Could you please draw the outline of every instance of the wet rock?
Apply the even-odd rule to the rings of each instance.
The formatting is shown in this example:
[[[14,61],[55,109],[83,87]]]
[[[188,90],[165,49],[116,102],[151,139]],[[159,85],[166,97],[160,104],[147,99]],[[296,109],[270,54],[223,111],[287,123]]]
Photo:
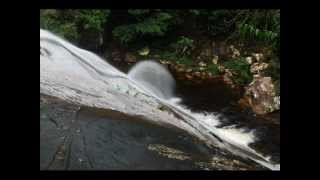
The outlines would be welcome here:
[[[179,68],[175,70],[178,72],[184,72],[186,70],[183,68]]]
[[[253,60],[252,61],[252,57],[246,57],[246,61],[248,64],[252,64]]]
[[[225,67],[221,65],[218,65],[218,67],[219,71],[223,73],[224,71],[225,73]]]
[[[171,159],[184,160],[192,159],[186,153],[176,149],[159,144],[152,144],[148,146],[148,150],[155,151],[161,155]]]
[[[194,72],[194,74],[193,72],[194,76],[199,77],[201,77],[201,73],[199,72]]]
[[[229,69],[225,69],[225,75],[230,78],[234,77],[233,76],[233,72]]]
[[[253,58],[254,56],[255,61],[260,62],[262,61],[264,57],[262,53],[252,53]]]
[[[275,97],[275,90],[271,77],[257,77],[252,81],[254,82],[250,83],[245,92],[245,96],[239,100],[240,107],[241,106],[246,108],[250,107],[254,113],[259,114],[265,114],[279,109],[280,107],[280,96],[279,98]]]
[[[218,56],[214,56],[213,60],[212,58],[212,63],[214,64],[218,64],[219,57]]]
[[[230,48],[230,49],[232,53],[232,58],[236,58],[240,56],[240,51],[233,46],[235,45],[231,45]]]
[[[177,70],[180,69],[184,69],[186,67],[182,64],[177,64],[173,67]]]
[[[167,65],[171,64],[170,61],[162,60],[160,60],[160,63]]]
[[[202,62],[200,62],[197,64],[201,67],[206,67],[207,65],[207,64],[201,61]]]
[[[231,71],[229,69],[225,69],[225,72],[223,76],[223,80],[224,82],[232,87],[233,87],[233,85],[232,76],[233,76]]]
[[[188,73],[192,72],[192,70],[193,69],[189,68],[185,71]]]
[[[274,110],[279,110],[280,108],[280,96],[275,96],[274,99]],[[273,110],[272,109],[272,111],[273,111]]]
[[[185,76],[187,80],[192,80],[193,78],[193,76],[188,74],[185,75]]]
[[[40,47],[40,56],[47,56],[47,57],[51,55],[51,53],[45,48],[41,47],[41,44]]]
[[[201,78],[204,79],[208,78],[207,77],[207,73],[206,72],[202,72],[201,74]]]
[[[46,104],[40,102],[40,106],[47,110],[40,111],[40,170],[143,170],[196,170],[207,169],[212,170],[217,169],[226,170],[230,169],[237,170],[241,168],[258,170],[264,168],[246,160],[214,147],[210,148],[185,132],[174,128],[164,128],[160,126],[148,123],[136,117],[127,116],[123,114],[113,113],[107,110],[83,107],[80,109],[75,105],[67,103],[55,98],[41,97],[39,98],[46,98]],[[51,125],[47,118],[42,118],[42,115],[55,116],[59,123],[71,123],[71,119],[75,119],[75,123],[69,131],[62,131]],[[241,163],[234,163],[234,160],[239,160]],[[202,167],[196,165],[200,163],[204,163]],[[214,162],[210,159],[214,156]],[[80,111],[74,112],[75,109]]]
[[[268,68],[269,66],[269,64],[263,62],[261,63],[256,62],[258,63],[253,63],[250,68],[251,73],[255,74],[259,73],[264,70]]]
[[[138,51],[139,55],[144,56],[146,56],[150,53],[150,49],[147,47],[144,48]]]

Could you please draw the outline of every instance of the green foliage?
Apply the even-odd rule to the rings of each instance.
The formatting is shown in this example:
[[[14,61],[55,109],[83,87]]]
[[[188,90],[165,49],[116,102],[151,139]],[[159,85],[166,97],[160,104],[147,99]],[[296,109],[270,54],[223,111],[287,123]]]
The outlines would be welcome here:
[[[80,37],[86,36],[88,31],[98,34],[103,32],[105,23],[106,23],[110,10],[40,10],[40,28],[47,29],[75,43],[79,43]]]
[[[219,71],[218,65],[214,64],[209,64],[207,68],[207,70],[213,74],[214,75],[216,75],[221,74],[220,69]]]
[[[163,52],[159,54],[161,59],[165,59],[166,60],[175,62],[179,64],[183,64],[189,66],[191,66],[193,63],[193,59],[191,57],[187,56],[181,56],[175,52],[171,51],[163,51]]]
[[[262,30],[252,25],[248,24],[243,24],[239,26],[239,33],[241,38],[247,39],[254,40],[267,43],[271,45],[271,46],[275,46],[277,45],[277,41],[279,41],[279,34],[275,32],[266,30]]]
[[[149,12],[149,10],[128,10],[129,14],[135,17],[135,22],[118,26],[113,29],[113,35],[118,39],[124,44],[132,42],[134,40],[139,37],[147,35],[156,36],[164,36],[170,24],[171,24],[170,21],[172,17],[169,13],[165,12],[154,12],[147,16],[141,16],[141,15]]]
[[[264,43],[273,47],[276,52],[277,53],[278,53],[280,46],[280,11],[278,10],[254,10],[254,11],[247,14],[246,14],[245,18],[242,19],[237,22],[237,27],[236,31],[239,35],[239,37],[245,40],[251,40]]]
[[[176,56],[175,58],[177,63],[179,64],[183,64],[189,66],[190,66],[194,63],[193,62],[192,58],[191,58],[187,56]]]
[[[47,29],[67,39],[76,43],[78,39],[77,27],[74,21],[64,20],[59,11],[55,10],[45,10],[47,11],[43,11],[41,15],[40,13],[40,28]],[[66,19],[68,19],[68,16],[63,17]]]
[[[229,69],[237,73],[237,77],[236,75],[233,80],[237,83],[242,85],[251,82],[253,77],[250,71],[250,65],[246,62],[244,58],[242,58],[235,60],[231,60],[224,62],[224,64],[225,68]]]
[[[89,30],[87,29],[92,30],[98,32],[99,32],[103,31],[104,27],[105,24],[110,13],[110,10],[79,10],[78,12],[78,16],[75,17],[75,21],[80,25],[82,25],[84,29]]]
[[[172,46],[176,51],[176,53],[182,56],[189,55],[190,55],[191,51],[194,47],[194,40],[191,39],[183,36],[182,36],[180,37],[179,37],[176,43],[172,44]]]
[[[164,51],[160,54],[159,54],[162,59],[169,60],[176,59],[177,56],[175,52],[168,51]]]
[[[262,42],[273,47],[275,52],[279,56],[280,40],[280,10],[212,10],[201,9],[179,10],[147,9],[130,9],[128,10],[122,10],[121,21],[110,27],[105,26],[107,21],[115,11],[107,10],[41,10],[40,19],[40,26],[50,30],[63,36],[68,39],[75,40],[86,35],[89,31],[91,33],[102,34],[106,28],[110,28],[114,39],[119,40],[122,44],[127,45],[137,40],[151,42],[160,37],[168,38],[172,34],[177,33],[174,31],[184,31],[188,33],[191,31],[198,31],[205,35],[227,37],[231,35],[237,35],[245,40],[249,40]],[[185,39],[181,43],[188,43]],[[116,22],[118,19],[114,19]]]
[[[235,16],[237,12],[238,11],[232,10],[207,10],[202,13],[207,19],[206,23],[204,23],[204,27],[207,29],[205,29],[209,35],[214,36],[221,35],[227,35],[231,33],[233,29],[231,27],[233,22],[232,21]]]
[[[239,10],[223,10],[192,9],[188,10],[162,9],[139,9],[117,10],[103,10],[97,9],[95,10],[40,10],[40,27],[51,31],[75,43],[88,44],[92,44],[97,43],[97,37],[107,37],[117,44],[121,44],[132,49],[148,46],[152,49],[151,53],[155,51],[154,46],[159,50],[158,54],[164,59],[173,61],[181,64],[192,65],[194,60],[190,57],[192,52],[196,52],[195,46],[198,46],[198,40],[203,37],[217,39],[236,38],[237,41],[239,38],[244,42],[256,42],[260,43],[264,46],[272,47],[274,58],[269,62],[271,66],[268,73],[274,80],[279,81],[280,77],[280,10],[264,10],[262,9],[250,10],[243,9]],[[248,65],[243,59],[224,62],[225,66],[238,74],[235,78],[238,83],[243,84],[248,83],[252,78]],[[214,74],[220,73],[216,64],[209,64],[206,70]],[[95,39],[94,41],[90,41],[90,39]]]
[[[135,30],[133,25],[123,25],[125,26],[120,26],[115,28],[113,31],[113,35],[117,38],[124,44],[130,42],[134,38],[135,34]]]

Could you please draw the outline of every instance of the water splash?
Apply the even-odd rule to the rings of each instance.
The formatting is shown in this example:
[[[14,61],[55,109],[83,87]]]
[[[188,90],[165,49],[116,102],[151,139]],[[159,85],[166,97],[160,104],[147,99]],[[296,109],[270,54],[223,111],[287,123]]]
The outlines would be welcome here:
[[[158,63],[154,61],[148,60],[147,61],[143,61],[139,62],[132,67],[128,74],[129,79],[133,81],[138,82],[141,86],[143,88],[150,93],[158,97],[159,98],[168,100],[169,99],[174,97],[175,82],[174,79],[168,70],[163,67]]]
[[[160,64],[153,61],[142,61],[136,65],[129,71],[128,76],[131,80],[138,84],[143,89],[149,93],[153,94],[157,98],[164,104],[170,106],[174,110],[185,118],[189,118],[189,122],[195,127],[202,126],[197,128],[205,129],[207,133],[211,133],[215,135],[220,141],[219,146],[227,149],[242,156],[247,157],[249,153],[265,161],[269,161],[269,159],[261,155],[251,148],[250,149],[249,144],[254,142],[256,138],[254,135],[254,130],[247,132],[243,129],[237,129],[232,126],[221,128],[216,128],[220,123],[219,119],[215,115],[208,113],[203,112],[201,113],[196,113],[192,112],[186,107],[178,103],[179,99],[174,96],[175,81],[167,69],[166,69]],[[234,147],[237,147],[246,152],[246,153],[234,151]],[[267,167],[272,167],[272,169],[277,169],[271,165]],[[229,146],[231,143],[232,147]]]

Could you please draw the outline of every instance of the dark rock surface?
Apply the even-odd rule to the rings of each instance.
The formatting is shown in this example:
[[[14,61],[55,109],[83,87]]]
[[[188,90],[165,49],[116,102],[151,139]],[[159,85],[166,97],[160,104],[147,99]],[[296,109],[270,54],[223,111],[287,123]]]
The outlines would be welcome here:
[[[209,148],[195,138],[180,130],[172,128],[166,128],[151,124],[143,121],[137,117],[131,117],[112,111],[82,107],[70,104],[48,96],[40,95],[40,170],[149,170],[253,170],[266,169],[251,161],[234,156],[229,153],[219,149]]]

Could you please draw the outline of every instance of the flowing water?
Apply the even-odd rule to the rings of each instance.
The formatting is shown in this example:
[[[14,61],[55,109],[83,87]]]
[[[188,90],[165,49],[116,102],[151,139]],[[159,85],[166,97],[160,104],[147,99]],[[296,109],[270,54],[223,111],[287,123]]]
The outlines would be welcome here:
[[[46,95],[58,98],[66,102],[82,107],[88,107],[98,109],[108,113],[108,115],[117,114],[112,118],[108,118],[106,125],[100,125],[104,132],[108,132],[112,130],[107,123],[112,124],[122,120],[117,119],[136,119],[134,117],[150,123],[160,125],[162,130],[157,130],[158,134],[154,135],[150,139],[163,136],[170,133],[167,129],[173,128],[182,130],[190,136],[195,137],[205,144],[210,149],[221,149],[221,152],[227,152],[232,154],[233,158],[239,157],[244,161],[249,160],[272,170],[280,170],[280,160],[274,162],[270,156],[266,156],[249,146],[251,144],[258,140],[256,129],[239,128],[231,124],[228,126],[220,126],[224,120],[220,118],[219,113],[205,112],[193,112],[186,105],[182,105],[180,99],[174,95],[175,84],[174,79],[168,71],[160,65],[152,61],[147,61],[139,63],[129,71],[128,75],[120,71],[95,54],[79,48],[56,36],[47,31],[40,29],[40,93]],[[153,141],[144,141],[146,142],[138,145],[131,144],[124,147],[136,149],[136,154],[132,150],[132,155],[127,155],[117,161],[124,162],[126,168],[136,169],[129,162],[138,156],[137,154],[145,154],[145,162],[150,162],[149,157],[138,148],[133,147],[147,146],[147,142],[149,150],[157,149],[161,152],[168,151],[168,148],[162,147],[166,142],[151,146]],[[105,154],[100,158],[101,164],[106,163],[103,167],[97,169],[113,169],[114,167],[109,160],[116,156],[105,157],[108,153],[108,149],[101,148],[98,153],[93,150],[91,154],[95,154],[97,160],[100,154]],[[152,168],[159,169],[175,169],[171,161],[159,161],[159,167],[153,164]],[[84,114],[75,113],[81,119],[98,119],[92,111],[88,111]],[[93,128],[87,131],[86,135],[92,138],[101,135],[101,130]],[[115,132],[128,134],[132,130],[120,125],[113,127],[117,129],[122,128],[123,133],[118,130]],[[181,138],[175,137],[171,132],[171,136],[163,139],[170,139],[171,142],[182,142]],[[194,156],[186,156],[182,152],[177,151],[178,156],[187,159]],[[190,165],[186,162],[178,166],[187,166],[192,169],[197,169],[194,165]],[[120,136],[128,141],[122,143],[130,143],[129,136]],[[42,164],[46,164],[53,161],[45,160],[45,155],[42,153],[43,161],[47,162]],[[146,168],[146,165],[151,163],[146,163],[135,167]],[[48,152],[43,149],[51,149],[45,146],[39,151]],[[89,120],[79,120],[75,117],[74,121],[80,122]],[[135,121],[132,121],[130,126],[136,126]],[[82,159],[90,159],[86,154]],[[88,164],[89,167],[93,168],[92,162]],[[131,153],[128,149],[123,152]],[[195,151],[188,154],[197,154]],[[153,127],[149,127],[149,129],[158,129]],[[170,152],[175,152],[172,148]],[[162,162],[166,165],[161,166]],[[143,137],[149,137],[144,134]],[[44,132],[42,136],[46,136]],[[214,156],[214,152],[210,155]],[[69,162],[66,166],[70,166]],[[147,128],[142,128],[146,131]]]

